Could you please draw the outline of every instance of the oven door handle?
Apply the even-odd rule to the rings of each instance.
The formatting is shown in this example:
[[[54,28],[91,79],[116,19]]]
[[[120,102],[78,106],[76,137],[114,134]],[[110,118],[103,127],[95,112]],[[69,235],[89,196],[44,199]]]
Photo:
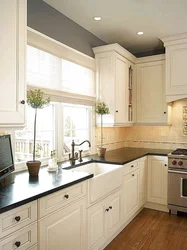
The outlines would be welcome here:
[[[172,173],[183,174],[187,174],[187,170],[186,172],[184,171],[179,171],[175,170],[177,171],[173,170],[168,170],[168,173]]]

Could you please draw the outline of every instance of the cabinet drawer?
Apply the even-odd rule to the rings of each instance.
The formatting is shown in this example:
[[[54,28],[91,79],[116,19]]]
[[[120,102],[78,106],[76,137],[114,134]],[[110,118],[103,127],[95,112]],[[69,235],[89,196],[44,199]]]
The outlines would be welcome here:
[[[124,175],[125,175],[133,171],[138,168],[138,160],[134,161],[133,161],[129,163],[124,165]]]
[[[39,218],[41,218],[46,215],[50,214],[50,213],[55,211],[62,207],[67,205],[72,202],[86,195],[86,182],[84,182],[79,184],[73,185],[73,186],[54,193],[50,195],[44,197],[38,200],[38,208],[39,206],[38,214]]]
[[[22,250],[26,250],[30,249],[30,247],[36,244],[37,242],[37,223],[34,224],[29,226],[22,229],[11,235],[5,239],[1,241],[0,242],[0,250],[13,250],[17,249]],[[31,247],[31,250],[36,249]]]
[[[15,232],[15,231],[20,229],[25,226],[26,226],[33,222],[37,220],[37,201],[36,201],[29,203],[20,207],[16,208],[4,213],[0,214],[0,238],[2,238],[6,236],[11,233]]]

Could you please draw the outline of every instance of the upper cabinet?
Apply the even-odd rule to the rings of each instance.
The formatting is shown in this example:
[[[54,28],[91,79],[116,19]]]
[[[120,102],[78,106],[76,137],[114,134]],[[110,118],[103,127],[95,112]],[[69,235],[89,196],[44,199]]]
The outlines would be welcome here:
[[[96,64],[96,77],[97,95],[97,99],[104,101],[108,105],[110,110],[110,114],[103,117],[104,126],[126,126],[132,125],[135,121],[135,89],[133,81],[133,73],[134,67],[135,57],[119,45],[117,44],[108,45],[99,47],[93,49],[95,54]]]
[[[1,65],[0,70],[0,126],[22,126],[25,122],[25,60],[26,38],[26,30],[27,26],[26,21],[27,5],[26,7],[27,1],[25,0],[8,0],[0,2],[0,28],[1,32],[0,47],[1,47],[0,56]]]
[[[169,110],[167,106],[165,95],[165,55],[159,55],[157,56],[153,56],[137,59],[136,64],[137,76],[136,74],[137,88],[137,123],[140,124],[164,125],[168,123]]]
[[[171,102],[179,99],[186,98],[187,94],[187,33],[184,34],[162,38],[163,43],[164,41],[164,45],[166,48],[166,100],[167,102]]]

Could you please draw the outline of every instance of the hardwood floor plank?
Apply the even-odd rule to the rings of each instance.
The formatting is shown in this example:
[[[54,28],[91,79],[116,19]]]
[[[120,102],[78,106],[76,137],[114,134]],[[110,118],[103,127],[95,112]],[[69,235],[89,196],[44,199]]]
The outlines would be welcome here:
[[[187,250],[187,216],[183,215],[177,216],[168,214],[168,213],[148,209],[144,209],[109,245],[104,250]]]

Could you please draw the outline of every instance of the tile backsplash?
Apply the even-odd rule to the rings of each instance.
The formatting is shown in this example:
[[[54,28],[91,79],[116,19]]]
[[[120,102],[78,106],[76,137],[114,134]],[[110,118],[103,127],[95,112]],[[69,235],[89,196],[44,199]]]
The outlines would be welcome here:
[[[122,147],[137,147],[152,148],[171,149],[175,149],[179,147],[187,148],[187,137],[183,133],[183,106],[187,106],[187,98],[179,101],[174,102],[172,106],[172,113],[171,117],[172,125],[170,126],[141,126],[123,127],[103,128],[104,134],[104,144],[108,150],[110,150]],[[96,128],[96,145],[100,144],[100,128]]]

